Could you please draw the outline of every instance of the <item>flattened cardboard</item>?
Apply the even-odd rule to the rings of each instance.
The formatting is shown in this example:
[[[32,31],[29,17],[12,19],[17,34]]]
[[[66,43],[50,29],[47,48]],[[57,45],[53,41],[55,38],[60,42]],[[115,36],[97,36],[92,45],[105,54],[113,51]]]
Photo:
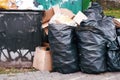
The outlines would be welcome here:
[[[61,8],[60,11],[61,9],[61,14],[63,14],[67,16],[72,19],[75,15],[73,12],[65,8]]]
[[[79,26],[80,24],[83,20],[89,19],[86,17],[88,16],[85,16],[80,10],[75,16],[73,19]]]
[[[54,14],[54,12],[53,8],[50,9],[45,11],[42,21],[42,23],[46,23],[47,22],[51,19]]]

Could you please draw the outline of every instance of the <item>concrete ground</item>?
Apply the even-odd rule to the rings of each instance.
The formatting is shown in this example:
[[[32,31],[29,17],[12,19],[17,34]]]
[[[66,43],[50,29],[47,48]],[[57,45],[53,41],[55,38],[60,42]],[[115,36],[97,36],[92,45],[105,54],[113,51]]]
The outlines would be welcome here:
[[[87,74],[79,72],[70,74],[62,74],[55,72],[50,73],[48,72],[43,72],[38,71],[34,72],[30,72],[18,73],[12,74],[14,73],[8,74],[1,74],[0,76],[0,80],[120,80],[120,72],[110,72],[94,75],[96,74]]]

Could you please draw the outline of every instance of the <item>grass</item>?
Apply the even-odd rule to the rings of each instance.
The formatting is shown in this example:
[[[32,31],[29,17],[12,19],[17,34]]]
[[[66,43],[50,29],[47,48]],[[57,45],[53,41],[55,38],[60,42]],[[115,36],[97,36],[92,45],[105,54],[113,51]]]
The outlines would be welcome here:
[[[21,68],[21,69],[12,68],[8,69],[4,68],[0,68],[0,74],[5,74],[18,73],[29,72],[36,71],[34,68],[26,69]]]
[[[113,16],[117,18],[120,18],[120,9],[113,9],[109,10],[104,10],[104,13],[109,16]]]

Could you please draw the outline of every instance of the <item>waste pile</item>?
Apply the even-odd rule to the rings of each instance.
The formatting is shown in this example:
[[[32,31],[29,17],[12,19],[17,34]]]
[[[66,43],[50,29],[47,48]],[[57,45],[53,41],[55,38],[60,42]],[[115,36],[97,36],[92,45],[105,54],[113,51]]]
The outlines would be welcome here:
[[[118,49],[117,45],[115,45],[117,36],[116,34],[116,30],[115,26],[113,22],[113,18],[112,17],[108,17],[103,14],[103,11],[100,5],[96,3],[92,3],[92,6],[86,11],[84,13],[88,18],[88,19],[81,22],[80,26],[78,26],[76,30],[77,32],[78,43],[79,57],[80,61],[79,59],[79,65],[81,69],[82,72],[91,73],[99,73],[107,71],[107,67],[109,67],[110,66],[106,63],[110,61],[108,60],[107,62],[107,55],[108,53],[109,55],[109,51]]]
[[[102,73],[108,71],[120,71],[120,20],[113,17],[104,15],[103,9],[102,8],[98,3],[94,2],[92,2],[91,7],[90,7],[82,13],[80,10],[76,15],[69,10],[67,9],[57,7],[59,6],[54,6],[50,9],[45,12],[45,16],[43,17],[42,26],[47,36],[47,41],[49,44],[49,46],[51,54],[52,63],[52,71],[58,72],[65,74],[76,72],[80,71],[85,73],[94,74]],[[50,71],[51,71],[51,70],[47,69]]]
[[[120,71],[120,20],[110,16],[106,16],[103,11],[102,7],[97,3],[96,2],[92,2],[91,7],[90,7],[82,13],[80,9],[76,15],[73,12],[68,9],[64,8],[60,8],[57,4],[48,10],[45,11],[44,14],[42,21],[40,24],[42,23],[42,27],[44,31],[44,35],[40,34],[42,36],[43,40],[43,47],[36,47],[33,60],[33,67],[42,71],[47,71],[45,70],[59,72],[65,74],[72,73],[80,71],[86,73],[95,74],[102,73],[108,71]],[[33,0],[0,0],[0,9],[10,10],[11,9],[22,10],[26,9],[37,10],[43,10],[43,7],[39,4],[38,4]]]

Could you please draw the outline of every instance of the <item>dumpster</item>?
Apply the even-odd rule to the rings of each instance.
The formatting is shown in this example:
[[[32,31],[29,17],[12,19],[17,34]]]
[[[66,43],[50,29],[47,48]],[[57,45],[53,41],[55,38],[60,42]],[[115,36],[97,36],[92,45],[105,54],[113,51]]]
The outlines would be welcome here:
[[[86,10],[89,6],[89,4],[91,0],[82,0],[82,11]]]
[[[82,11],[82,0],[69,0],[65,2],[63,1],[65,0],[63,0],[62,5],[61,3],[60,7],[69,9],[70,10],[75,14],[79,12],[77,11]]]
[[[50,8],[55,5],[58,5],[62,8],[66,8],[72,11],[74,11],[72,12],[76,14],[78,11],[82,11],[82,0],[35,0],[41,5],[43,5],[43,8],[46,10]]]
[[[0,67],[28,67],[32,66],[33,52],[34,54],[35,47],[40,46],[42,42],[42,36],[41,21],[42,19],[43,11],[33,10],[0,10]]]

